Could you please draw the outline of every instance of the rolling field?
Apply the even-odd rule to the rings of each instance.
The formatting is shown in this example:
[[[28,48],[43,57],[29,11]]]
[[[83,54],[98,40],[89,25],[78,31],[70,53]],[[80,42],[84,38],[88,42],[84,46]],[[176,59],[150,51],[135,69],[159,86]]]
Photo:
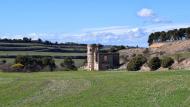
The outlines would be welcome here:
[[[181,71],[159,72],[95,72],[91,72],[80,71],[76,72],[52,72],[30,73],[0,73],[0,107],[190,107],[190,71]]]
[[[28,51],[0,51],[0,55],[5,55],[3,56],[10,55],[36,55],[51,56],[86,56],[86,53],[70,53],[56,52],[42,52]]]
[[[72,57],[75,63],[75,66],[80,67],[84,64],[85,59],[86,55],[86,46],[74,45],[55,45],[51,46],[43,44],[37,43],[8,43],[0,42],[0,60],[6,60],[8,63],[13,64],[16,56],[19,55],[29,55],[33,56],[37,55],[44,56],[50,56],[54,57],[55,62],[58,67],[62,61],[63,63],[64,57]]]

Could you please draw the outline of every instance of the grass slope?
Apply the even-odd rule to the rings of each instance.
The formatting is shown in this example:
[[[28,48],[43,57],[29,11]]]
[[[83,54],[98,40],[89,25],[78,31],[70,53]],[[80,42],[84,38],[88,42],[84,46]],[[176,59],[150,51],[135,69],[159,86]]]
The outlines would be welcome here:
[[[25,73],[0,73],[0,107],[77,107],[129,107],[190,107],[190,71],[159,72],[149,72],[145,73],[129,72],[84,72],[57,72]]]
[[[7,55],[36,55],[51,56],[84,56],[87,54],[85,53],[70,53],[56,52],[42,52],[28,51],[0,51],[0,55],[4,56],[2,55],[6,56]]]

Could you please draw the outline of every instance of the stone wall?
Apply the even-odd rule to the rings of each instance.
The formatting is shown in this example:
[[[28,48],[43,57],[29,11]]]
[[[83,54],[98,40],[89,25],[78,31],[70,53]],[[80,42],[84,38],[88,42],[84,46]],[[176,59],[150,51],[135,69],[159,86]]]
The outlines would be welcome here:
[[[96,70],[98,71],[101,70],[113,69],[119,66],[119,54],[117,53],[99,53],[99,49],[97,45],[88,45],[87,48],[87,65],[86,69],[91,71]]]

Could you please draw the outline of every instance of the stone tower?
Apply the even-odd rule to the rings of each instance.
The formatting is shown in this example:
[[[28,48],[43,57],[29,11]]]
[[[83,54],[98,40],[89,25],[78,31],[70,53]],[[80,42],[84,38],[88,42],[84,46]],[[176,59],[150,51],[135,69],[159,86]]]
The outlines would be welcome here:
[[[87,69],[91,71],[95,70],[99,70],[99,64],[98,62],[99,58],[98,60],[99,54],[99,49],[97,45],[94,45],[91,44],[87,45]]]

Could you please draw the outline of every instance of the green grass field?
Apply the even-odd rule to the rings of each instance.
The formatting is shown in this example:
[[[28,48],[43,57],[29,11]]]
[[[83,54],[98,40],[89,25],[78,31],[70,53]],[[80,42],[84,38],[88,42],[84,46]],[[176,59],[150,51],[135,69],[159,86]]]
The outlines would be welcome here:
[[[76,72],[52,72],[30,73],[0,73],[0,107],[190,107],[190,71],[181,71],[159,72],[100,72],[91,72],[80,71]]]
[[[65,53],[61,52],[63,53],[59,52],[42,52],[28,51],[0,51],[0,55],[6,56],[7,55],[36,55],[51,56],[84,56],[87,54],[85,53]]]
[[[86,56],[86,53],[71,53],[55,52],[43,52],[27,51],[0,51],[0,55],[4,56],[13,55],[35,55],[50,56]],[[75,66],[80,67],[82,66],[85,60],[86,59],[73,59],[75,63]],[[13,63],[14,63],[15,58],[1,58],[0,60],[6,60],[7,62],[12,64]],[[56,64],[59,66],[61,62],[63,62],[64,59],[55,59]]]

